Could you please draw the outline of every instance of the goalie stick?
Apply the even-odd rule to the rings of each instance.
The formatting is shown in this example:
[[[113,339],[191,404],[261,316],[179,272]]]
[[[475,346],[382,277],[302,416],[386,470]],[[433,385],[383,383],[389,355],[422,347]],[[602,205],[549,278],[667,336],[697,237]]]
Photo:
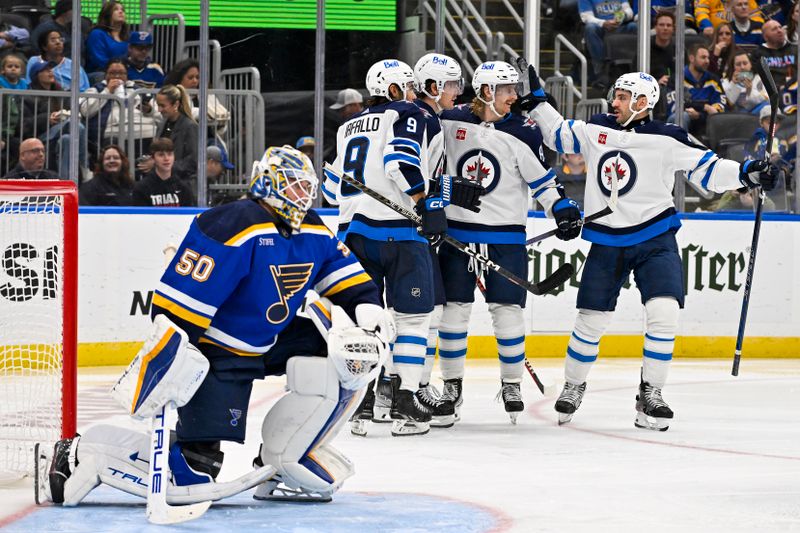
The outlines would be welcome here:
[[[751,247],[743,296],[731,375],[738,376],[751,290],[763,211],[763,204],[766,197],[762,187],[757,188],[756,210]],[[764,83],[768,96],[771,108],[769,127],[767,134],[767,142],[765,148],[765,161],[769,163],[773,140],[779,94],[775,82],[764,57],[762,57],[760,63],[760,76]]]
[[[563,265],[548,277],[537,283],[528,282],[515,274],[468,247],[467,245],[445,234],[443,241],[469,256],[487,268],[494,271],[511,282],[525,289],[535,295],[542,295],[551,291],[568,280],[574,272],[574,267],[569,262]],[[421,216],[392,201],[353,178],[345,173],[340,174],[330,165],[326,163],[324,167],[324,172],[328,172],[364,193],[418,225],[421,224]]]

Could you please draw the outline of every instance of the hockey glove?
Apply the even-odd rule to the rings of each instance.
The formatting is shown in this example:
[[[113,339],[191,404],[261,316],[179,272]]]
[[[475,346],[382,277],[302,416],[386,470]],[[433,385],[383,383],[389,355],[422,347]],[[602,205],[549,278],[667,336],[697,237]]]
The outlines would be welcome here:
[[[562,198],[553,205],[552,212],[557,224],[558,230],[556,237],[562,240],[570,240],[579,236],[581,232],[582,222],[581,213],[579,208],[577,202],[569,198]]]
[[[741,163],[739,179],[746,188],[751,189],[761,186],[766,191],[774,189],[782,174],[782,170],[777,166],[762,160],[746,160]]]
[[[540,83],[538,75],[535,69],[531,64],[528,68],[529,83],[531,92],[528,94],[520,97],[516,103],[518,108],[523,111],[528,112],[532,110],[541,103],[547,102],[547,96]]]
[[[442,175],[434,188],[434,191],[440,191],[443,198],[449,197],[449,203],[469,210],[475,212],[480,212],[479,206],[481,202],[480,197],[487,192],[485,188],[472,179],[456,176]]]
[[[415,209],[421,218],[421,224],[418,230],[430,243],[433,247],[439,244],[447,230],[447,221],[444,208],[447,205],[440,195],[431,192],[427,197],[420,198],[415,205]]]

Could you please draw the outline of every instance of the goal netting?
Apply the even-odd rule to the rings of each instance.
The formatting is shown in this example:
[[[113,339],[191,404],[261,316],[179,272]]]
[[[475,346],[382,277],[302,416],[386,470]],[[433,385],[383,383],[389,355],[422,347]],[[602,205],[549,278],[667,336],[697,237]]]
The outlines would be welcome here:
[[[75,433],[76,389],[77,194],[73,182],[51,181],[0,181],[0,482],[33,474],[33,445],[39,441],[49,446],[63,436],[71,436]]]

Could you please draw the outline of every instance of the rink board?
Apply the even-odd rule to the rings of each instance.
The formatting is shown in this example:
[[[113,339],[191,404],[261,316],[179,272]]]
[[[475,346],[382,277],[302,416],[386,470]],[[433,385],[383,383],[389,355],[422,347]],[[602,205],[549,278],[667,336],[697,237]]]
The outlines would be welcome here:
[[[162,274],[165,258],[163,250],[171,244],[177,245],[199,209],[126,209],[80,208],[79,365],[127,364],[150,330],[149,311],[153,289]],[[674,357],[731,357],[739,318],[753,223],[751,215],[687,215],[678,236],[685,276],[686,307],[682,312]],[[770,215],[763,223],[744,348],[746,357],[800,357],[800,287],[795,276],[800,267],[796,252],[800,243],[800,217]],[[562,357],[574,320],[579,274],[555,294],[529,298],[525,311],[528,357]],[[610,330],[601,343],[601,356],[638,356],[642,351],[643,309],[633,280],[622,291]],[[572,262],[579,272],[590,245],[582,240],[563,242],[552,237],[529,251],[529,269],[534,280],[541,279],[565,262]],[[481,295],[477,293],[471,319],[468,357],[496,357],[496,347],[492,336],[491,319]],[[528,219],[528,236],[552,229],[554,223],[533,212]],[[336,221],[336,211],[322,210],[324,222],[332,227]]]

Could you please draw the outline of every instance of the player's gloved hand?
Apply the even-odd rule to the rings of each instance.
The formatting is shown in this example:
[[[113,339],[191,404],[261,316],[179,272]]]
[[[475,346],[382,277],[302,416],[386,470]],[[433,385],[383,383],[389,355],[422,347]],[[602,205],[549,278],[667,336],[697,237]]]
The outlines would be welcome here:
[[[443,198],[449,198],[449,203],[469,210],[475,212],[480,212],[479,206],[481,202],[480,197],[486,193],[486,189],[475,181],[465,177],[442,175],[436,185],[433,191],[440,191]]]
[[[739,179],[746,188],[751,189],[761,186],[766,191],[773,190],[782,176],[782,169],[778,166],[763,160],[746,160],[741,163]]]
[[[436,193],[429,193],[428,196],[419,199],[414,208],[421,218],[421,224],[418,230],[430,243],[433,246],[437,246],[444,236],[447,230],[447,221],[444,209],[448,203],[440,196]]]
[[[523,111],[528,112],[532,110],[541,103],[547,102],[547,96],[540,83],[538,75],[535,69],[531,64],[528,68],[529,83],[531,92],[527,95],[523,95],[517,100],[516,104],[519,109]]]
[[[582,220],[580,210],[576,201],[569,198],[561,198],[552,206],[552,212],[557,224],[558,230],[556,237],[562,240],[570,240],[579,236],[582,228]]]

